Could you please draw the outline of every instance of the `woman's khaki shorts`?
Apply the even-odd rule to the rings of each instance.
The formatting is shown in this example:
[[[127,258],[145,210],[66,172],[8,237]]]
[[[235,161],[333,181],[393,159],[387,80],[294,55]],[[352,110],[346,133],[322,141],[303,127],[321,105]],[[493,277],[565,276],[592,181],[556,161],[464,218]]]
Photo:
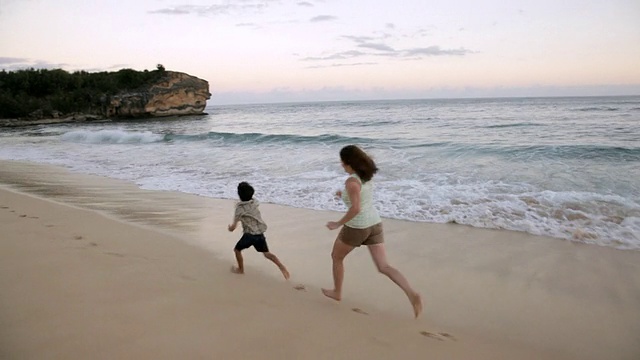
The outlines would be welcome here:
[[[379,244],[384,242],[382,223],[377,224],[363,229],[351,228],[345,225],[341,229],[338,235],[338,239],[344,243],[351,246],[357,247],[361,245],[372,245]]]

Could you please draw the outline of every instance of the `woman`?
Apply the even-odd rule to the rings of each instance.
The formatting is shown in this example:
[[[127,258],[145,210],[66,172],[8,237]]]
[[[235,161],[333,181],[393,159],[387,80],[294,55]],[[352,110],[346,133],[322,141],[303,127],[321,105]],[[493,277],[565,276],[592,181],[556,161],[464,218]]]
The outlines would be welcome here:
[[[379,272],[387,276],[404,291],[412,305],[415,317],[419,316],[422,310],[422,303],[420,295],[412,289],[405,277],[397,270],[388,264],[385,251],[382,224],[381,220],[373,204],[371,179],[378,170],[373,160],[362,150],[354,145],[348,145],[341,149],[340,154],[343,169],[350,175],[345,182],[345,191],[337,191],[336,196],[341,198],[349,209],[339,221],[327,222],[326,227],[331,230],[342,227],[334,243],[332,252],[334,289],[322,289],[324,295],[337,301],[341,301],[341,294],[344,275],[344,258],[356,247],[366,245]]]

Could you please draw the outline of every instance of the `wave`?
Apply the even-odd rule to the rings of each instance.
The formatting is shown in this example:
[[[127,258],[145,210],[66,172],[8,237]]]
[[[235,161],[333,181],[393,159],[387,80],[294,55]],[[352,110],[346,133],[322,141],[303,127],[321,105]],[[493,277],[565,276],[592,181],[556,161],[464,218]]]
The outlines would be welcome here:
[[[125,144],[148,143],[152,143],[162,141],[163,135],[153,133],[149,131],[140,132],[128,131],[118,129],[116,130],[101,130],[97,131],[81,130],[67,132],[61,135],[61,139],[64,141],[91,144]]]
[[[412,143],[408,143],[404,144],[399,142],[399,143],[393,145],[391,148],[403,149],[422,148],[436,148],[441,147],[443,148],[450,147],[454,144],[450,142],[428,142]]]
[[[345,143],[369,143],[375,140],[366,138],[324,134],[313,136],[309,136],[286,134],[240,133],[212,132],[196,134],[177,134],[173,133],[161,134],[153,133],[149,131],[101,130],[96,131],[84,130],[66,132],[60,136],[63,141],[92,144],[125,144],[167,142],[187,142],[210,141],[221,141],[231,143],[259,143],[263,144],[274,143],[288,143],[292,144],[311,143],[338,144]]]
[[[598,106],[596,107],[589,107],[573,109],[576,111],[582,111],[586,112],[595,111],[617,111],[620,109],[615,107],[602,106]]]
[[[196,141],[211,140],[222,141],[232,143],[258,143],[262,144],[277,143],[297,144],[310,143],[336,144],[361,143],[370,143],[374,141],[373,139],[358,137],[353,137],[329,134],[324,134],[312,136],[285,134],[244,133],[209,132],[207,133],[190,135],[176,134],[171,133],[164,135],[163,140],[168,142],[181,141]]]
[[[429,148],[446,147],[451,146],[452,142],[416,142],[411,140],[391,138],[383,139],[378,139],[363,137],[346,136],[330,134],[322,134],[313,136],[303,135],[281,134],[244,133],[210,132],[208,133],[190,135],[176,134],[165,134],[163,140],[169,142],[175,142],[182,141],[186,142],[195,141],[222,141],[226,143],[277,144],[344,144],[365,144],[368,146],[378,146],[386,148],[406,149],[413,148]]]
[[[530,160],[537,158],[544,159],[581,159],[596,160],[619,161],[640,161],[640,147],[601,146],[585,145],[542,145],[520,146],[464,145],[447,145],[449,151],[456,155],[463,153],[466,155],[471,155],[475,153],[479,155],[495,155],[511,157],[514,159],[523,158]]]
[[[463,154],[467,156],[480,155],[495,155],[504,157],[533,159],[537,158],[546,159],[577,159],[627,161],[640,161],[640,147],[601,146],[593,145],[548,145],[508,146],[485,144],[464,144],[448,142],[432,142],[391,139],[377,139],[329,134],[311,135],[276,134],[254,133],[211,132],[196,134],[178,134],[172,133],[158,134],[147,131],[127,131],[118,129],[93,131],[85,130],[70,131],[61,135],[63,141],[92,144],[139,144],[165,142],[187,142],[214,141],[232,144],[299,144],[363,144],[401,149],[416,149],[425,148],[438,149],[456,156]]]
[[[365,128],[368,127],[373,127],[389,125],[397,125],[401,123],[401,121],[399,120],[382,120],[378,121],[356,122],[351,123],[356,126]],[[423,120],[431,120],[431,118],[427,118]]]
[[[541,126],[545,126],[547,125],[536,123],[514,123],[512,124],[500,124],[494,125],[482,126],[482,128],[486,128],[490,129],[495,128],[499,128],[520,127],[528,127]]]

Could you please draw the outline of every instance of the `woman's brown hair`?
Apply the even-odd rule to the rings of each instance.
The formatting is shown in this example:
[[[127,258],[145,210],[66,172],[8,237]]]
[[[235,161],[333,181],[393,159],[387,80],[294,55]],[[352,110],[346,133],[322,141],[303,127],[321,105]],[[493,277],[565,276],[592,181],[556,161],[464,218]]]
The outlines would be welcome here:
[[[355,145],[347,145],[340,150],[340,157],[343,163],[350,166],[353,169],[363,182],[368,182],[378,170],[372,158],[361,149]]]

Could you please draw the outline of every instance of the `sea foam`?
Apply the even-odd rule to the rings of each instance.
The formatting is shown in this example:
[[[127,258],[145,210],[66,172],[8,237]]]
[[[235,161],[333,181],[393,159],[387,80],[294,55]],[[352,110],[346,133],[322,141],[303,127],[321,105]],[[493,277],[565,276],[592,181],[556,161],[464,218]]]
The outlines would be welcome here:
[[[66,133],[61,136],[61,140],[71,142],[93,144],[119,144],[148,143],[162,141],[165,135],[155,134],[149,131],[139,132],[133,131],[127,131],[120,129],[116,129],[114,130],[97,130],[99,131],[81,130],[71,131]]]

